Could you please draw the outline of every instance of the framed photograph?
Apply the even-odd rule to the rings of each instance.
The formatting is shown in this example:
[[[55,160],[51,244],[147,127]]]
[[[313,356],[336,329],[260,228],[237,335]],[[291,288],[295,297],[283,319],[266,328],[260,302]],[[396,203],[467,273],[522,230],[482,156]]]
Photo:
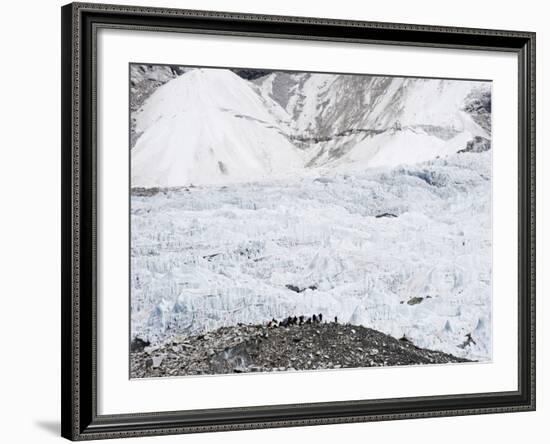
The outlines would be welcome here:
[[[62,7],[62,436],[78,440],[535,410],[535,33],[525,32],[74,3]]]

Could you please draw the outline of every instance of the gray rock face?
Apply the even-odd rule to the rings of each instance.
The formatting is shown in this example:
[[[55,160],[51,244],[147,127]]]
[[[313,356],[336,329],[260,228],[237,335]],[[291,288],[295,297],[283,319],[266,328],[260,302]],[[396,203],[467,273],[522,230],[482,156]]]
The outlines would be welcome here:
[[[476,123],[486,130],[490,135],[491,131],[491,112],[492,108],[491,89],[480,90],[478,89],[473,91],[465,98],[463,109],[469,114],[470,114]]]
[[[249,80],[254,80],[267,75],[271,73],[271,71],[262,70],[254,69],[248,69],[245,68],[241,69],[232,69],[233,72],[244,79]]]
[[[458,151],[458,153],[464,153],[468,152],[473,153],[480,153],[491,149],[491,141],[483,137],[477,136],[470,140],[467,144],[466,148]]]
[[[261,94],[270,98],[283,107],[288,112],[290,137],[299,148],[316,152],[307,166],[316,166],[343,157],[359,143],[382,132],[407,130],[431,135],[443,140],[450,140],[465,129],[465,123],[458,110],[469,116],[490,135],[491,91],[490,84],[486,82],[460,82],[442,79],[402,78],[371,75],[360,75],[278,72],[274,72],[254,80]]]
[[[135,132],[135,114],[147,99],[156,89],[169,81],[186,72],[188,69],[184,67],[175,65],[158,65],[130,64],[130,102],[131,122],[130,135],[132,149],[140,134]]]

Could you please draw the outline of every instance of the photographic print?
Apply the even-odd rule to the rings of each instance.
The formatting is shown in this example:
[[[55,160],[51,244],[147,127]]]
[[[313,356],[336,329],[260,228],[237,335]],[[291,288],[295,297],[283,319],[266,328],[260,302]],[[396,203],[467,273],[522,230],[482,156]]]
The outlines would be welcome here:
[[[130,245],[130,378],[137,378],[284,371],[303,371],[407,365],[459,364],[492,361],[492,205],[491,82],[483,80],[403,77],[373,74],[327,73],[131,63],[129,67]]]

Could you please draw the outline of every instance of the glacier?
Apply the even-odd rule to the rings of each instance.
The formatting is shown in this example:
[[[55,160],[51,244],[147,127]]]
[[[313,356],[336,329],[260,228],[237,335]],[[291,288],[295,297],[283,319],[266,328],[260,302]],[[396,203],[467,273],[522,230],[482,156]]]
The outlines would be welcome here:
[[[290,315],[322,313],[326,318],[373,328],[396,337],[405,336],[419,346],[483,362],[492,358],[491,229],[491,150],[465,150],[474,142],[490,149],[490,114],[467,104],[490,95],[490,82],[277,72],[246,80],[229,69],[184,69],[175,76],[171,70],[131,115],[136,136],[131,152],[131,335],[159,343],[178,335],[187,335],[241,323],[258,323]],[[470,334],[476,342],[465,345],[465,335]],[[306,289],[298,293],[292,287]]]

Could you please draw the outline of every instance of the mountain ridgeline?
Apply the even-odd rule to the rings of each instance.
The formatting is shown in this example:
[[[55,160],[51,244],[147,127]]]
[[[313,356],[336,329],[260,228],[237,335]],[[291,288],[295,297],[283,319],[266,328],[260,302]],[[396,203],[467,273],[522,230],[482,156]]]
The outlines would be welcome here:
[[[188,68],[169,66],[132,65],[130,73],[132,184],[133,188],[173,187],[250,182],[300,176],[312,170],[329,168],[338,171],[413,164],[460,152],[475,152],[491,148],[491,82],[378,76],[243,70]]]

